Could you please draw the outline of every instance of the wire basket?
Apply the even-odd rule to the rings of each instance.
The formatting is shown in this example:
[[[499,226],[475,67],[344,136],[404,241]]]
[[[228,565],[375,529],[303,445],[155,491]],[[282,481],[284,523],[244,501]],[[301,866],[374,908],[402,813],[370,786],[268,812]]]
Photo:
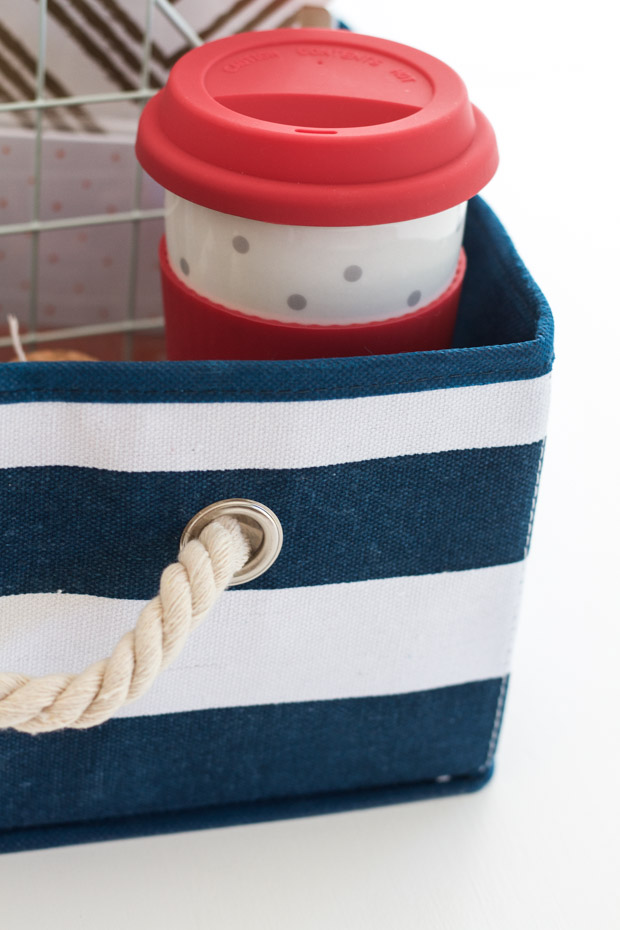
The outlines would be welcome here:
[[[155,248],[163,230],[163,197],[161,189],[143,173],[133,154],[135,130],[143,103],[163,85],[170,67],[184,52],[209,40],[242,30],[316,24],[316,9],[312,22],[305,23],[300,0],[258,1],[231,4],[220,0],[123,0],[39,0],[37,5],[15,4],[0,15],[0,361],[14,356],[6,320],[10,313],[19,319],[21,340],[27,348],[60,344],[106,359],[153,360],[164,358],[163,322]],[[61,75],[72,54],[85,57],[78,93]]]

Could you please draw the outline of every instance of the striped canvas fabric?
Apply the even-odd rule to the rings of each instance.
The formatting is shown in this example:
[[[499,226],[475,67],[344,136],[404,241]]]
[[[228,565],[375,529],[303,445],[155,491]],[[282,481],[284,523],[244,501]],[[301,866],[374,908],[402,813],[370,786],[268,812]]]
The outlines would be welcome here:
[[[32,736],[11,731],[0,732],[0,847],[12,849],[287,816],[470,790],[489,778],[497,741],[544,445],[552,351],[552,322],[548,308],[492,213],[478,198],[470,204],[466,242],[470,262],[455,350],[379,357],[281,362],[224,362],[3,365],[0,370],[0,513],[0,666],[34,675],[79,669],[108,652],[156,590],[160,572],[176,555],[180,533],[191,515],[212,501],[239,496],[260,500],[277,512],[286,534],[283,552],[268,573],[245,587],[228,590],[178,660],[143,698],[97,729]]]

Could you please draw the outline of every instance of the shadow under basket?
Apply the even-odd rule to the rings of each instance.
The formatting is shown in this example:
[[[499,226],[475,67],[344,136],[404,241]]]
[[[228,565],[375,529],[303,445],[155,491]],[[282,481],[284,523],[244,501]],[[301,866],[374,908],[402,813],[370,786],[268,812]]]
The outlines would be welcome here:
[[[161,569],[175,559],[182,530],[194,513],[213,501],[234,497],[257,499],[273,509],[284,527],[284,547],[273,568],[250,584],[227,591],[176,661],[145,696],[97,728],[31,736],[11,730],[0,731],[0,849],[7,851],[316,814],[472,791],[491,775],[507,685],[511,647],[542,461],[553,350],[552,313],[491,210],[477,197],[469,206],[465,243],[468,264],[453,349],[379,356],[284,361],[66,362],[0,365],[1,509],[0,552],[0,670],[34,675],[77,671],[108,653],[157,590]]]

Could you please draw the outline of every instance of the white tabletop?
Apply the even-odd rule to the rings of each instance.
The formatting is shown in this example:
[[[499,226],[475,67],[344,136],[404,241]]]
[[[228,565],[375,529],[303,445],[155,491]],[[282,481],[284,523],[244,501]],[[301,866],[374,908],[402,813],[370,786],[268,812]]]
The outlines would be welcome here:
[[[617,143],[608,124],[618,105],[611,70],[615,37],[602,0],[595,0],[577,16],[558,4],[527,0],[509,6],[492,0],[448,1],[406,12],[404,0],[345,0],[333,6],[354,28],[418,46],[451,63],[467,82],[471,96],[495,125],[502,156],[500,171],[486,193],[553,306],[557,327],[557,356],[549,437],[507,706],[493,781],[478,794],[330,816],[11,855],[0,858],[0,909],[3,926],[62,928],[213,928],[265,930],[436,930],[608,930],[619,927],[619,730],[618,489],[618,306],[616,281],[618,225]]]

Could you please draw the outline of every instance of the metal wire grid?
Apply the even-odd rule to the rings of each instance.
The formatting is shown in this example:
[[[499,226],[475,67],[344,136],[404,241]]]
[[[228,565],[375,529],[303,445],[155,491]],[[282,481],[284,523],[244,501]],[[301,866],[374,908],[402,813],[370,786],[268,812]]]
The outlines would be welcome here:
[[[143,171],[136,161],[131,209],[113,214],[98,214],[51,220],[40,220],[43,112],[46,108],[71,107],[99,103],[123,101],[145,101],[157,91],[148,87],[153,16],[156,7],[192,46],[196,47],[202,44],[202,38],[167,0],[146,0],[146,10],[139,89],[132,91],[53,98],[44,98],[46,64],[47,20],[47,0],[39,0],[38,47],[36,78],[36,96],[32,99],[0,103],[0,113],[23,110],[35,110],[34,147],[34,181],[31,219],[25,222],[0,225],[0,235],[29,234],[31,239],[30,261],[30,287],[28,321],[28,331],[22,334],[22,343],[31,345],[41,341],[48,342],[115,333],[125,333],[125,359],[131,359],[133,351],[133,333],[141,330],[160,329],[163,325],[163,317],[136,319],[135,314],[139,226],[141,222],[164,217],[164,209],[140,210]],[[117,322],[58,329],[43,333],[38,330],[39,264],[39,236],[44,231],[113,224],[132,223],[129,273],[125,319]],[[0,348],[10,346],[13,340],[9,337],[0,337]]]

